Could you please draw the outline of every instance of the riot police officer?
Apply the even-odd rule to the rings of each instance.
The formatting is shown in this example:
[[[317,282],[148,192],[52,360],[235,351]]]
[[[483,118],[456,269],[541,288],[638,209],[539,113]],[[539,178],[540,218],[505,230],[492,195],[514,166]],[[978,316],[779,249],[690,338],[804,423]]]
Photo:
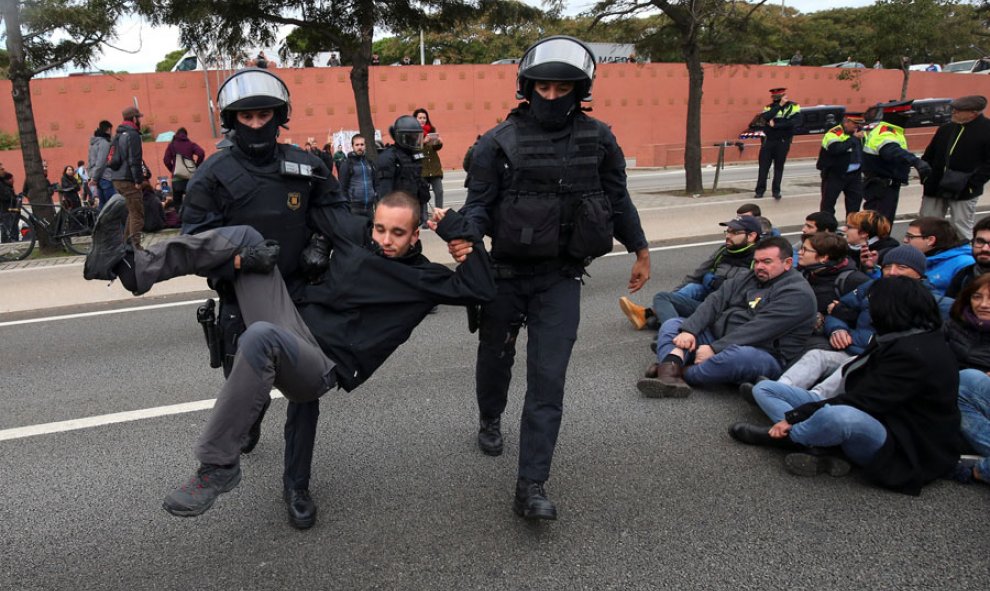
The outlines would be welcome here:
[[[399,116],[389,130],[394,144],[381,151],[376,164],[379,181],[379,195],[386,195],[396,190],[404,191],[417,197],[421,204],[421,224],[425,224],[427,216],[427,204],[429,200],[429,186],[422,177],[423,139],[423,130],[416,118],[409,115]]]
[[[478,445],[486,455],[502,454],[501,416],[505,408],[518,331],[525,324],[528,331],[527,388],[521,421],[517,483],[513,511],[529,519],[556,519],[557,512],[545,489],[562,416],[565,375],[578,329],[581,279],[586,264],[612,249],[613,235],[636,256],[628,288],[635,292],[649,279],[649,250],[636,209],[627,193],[624,155],[607,125],[584,114],[580,102],[590,100],[595,68],[595,54],[579,40],[563,35],[542,39],[528,49],[521,60],[517,80],[517,98],[525,100],[503,122],[480,138],[473,152],[466,203],[461,212],[491,237],[498,293],[491,303],[481,306],[475,389],[479,406]],[[456,259],[469,250],[461,241],[450,245]]]
[[[286,84],[271,71],[250,68],[233,73],[218,90],[217,102],[227,136],[218,146],[220,150],[207,159],[197,170],[190,181],[182,214],[183,233],[195,233],[220,226],[247,225],[256,229],[267,239],[277,240],[281,246],[278,267],[294,300],[298,299],[307,280],[299,261],[312,233],[306,219],[313,209],[325,207],[348,207],[331,172],[320,159],[298,148],[277,142],[280,128],[290,120],[290,97]],[[285,467],[283,482],[290,523],[301,530],[315,523],[316,509],[308,490],[319,407],[315,401],[310,403],[289,403],[285,428]],[[216,270],[209,280],[220,296],[219,324],[225,375],[229,374],[238,336],[245,330],[232,288],[233,266]],[[260,432],[260,417],[242,449],[247,454],[256,445]]]

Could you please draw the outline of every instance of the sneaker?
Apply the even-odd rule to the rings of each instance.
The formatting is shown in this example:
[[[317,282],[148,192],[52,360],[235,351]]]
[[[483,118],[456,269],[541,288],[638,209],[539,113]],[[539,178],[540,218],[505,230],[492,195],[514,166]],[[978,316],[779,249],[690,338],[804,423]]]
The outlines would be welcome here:
[[[845,477],[851,470],[851,465],[845,459],[831,455],[822,455],[810,453],[791,453],[784,457],[784,468],[793,475],[808,477],[826,473],[834,477]]]
[[[627,297],[624,296],[619,298],[619,305],[625,315],[637,330],[641,330],[647,325],[647,319],[646,308],[638,305],[633,302]]]
[[[127,209],[125,197],[117,193],[107,203],[97,218],[92,235],[92,247],[84,262],[83,276],[87,280],[98,279],[112,281],[117,277],[113,269],[125,256],[125,241],[122,226],[127,217]]]
[[[209,509],[220,494],[230,491],[238,485],[241,479],[241,470],[238,464],[227,467],[208,464],[202,464],[193,477],[185,484],[168,495],[163,502],[163,508],[172,515],[183,517],[191,517],[200,515]]]
[[[961,457],[956,465],[948,474],[947,478],[965,484],[970,484],[977,481],[975,474],[975,468],[979,460],[972,457]]]
[[[518,478],[513,508],[516,514],[527,519],[557,520],[557,513],[555,505],[548,498],[545,491],[544,483],[533,481],[523,478]]]

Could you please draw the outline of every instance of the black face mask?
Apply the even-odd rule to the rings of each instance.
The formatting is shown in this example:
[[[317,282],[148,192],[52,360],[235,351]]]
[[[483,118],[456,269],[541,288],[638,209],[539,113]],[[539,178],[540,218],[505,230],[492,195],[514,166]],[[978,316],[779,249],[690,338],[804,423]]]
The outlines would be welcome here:
[[[551,100],[545,99],[534,90],[530,102],[532,114],[543,129],[554,130],[563,128],[568,122],[570,117],[576,110],[577,103],[575,91],[561,97]]]
[[[278,126],[274,117],[260,128],[254,129],[239,122],[235,123],[234,143],[252,160],[265,160],[274,154],[278,132]]]

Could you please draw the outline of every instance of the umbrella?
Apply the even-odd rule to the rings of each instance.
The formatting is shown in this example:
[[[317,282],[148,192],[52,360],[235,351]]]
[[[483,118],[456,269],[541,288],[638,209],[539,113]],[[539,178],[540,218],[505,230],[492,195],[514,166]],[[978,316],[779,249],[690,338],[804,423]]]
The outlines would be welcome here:
[[[174,131],[168,131],[158,134],[155,140],[157,142],[169,142],[172,140],[175,133]]]

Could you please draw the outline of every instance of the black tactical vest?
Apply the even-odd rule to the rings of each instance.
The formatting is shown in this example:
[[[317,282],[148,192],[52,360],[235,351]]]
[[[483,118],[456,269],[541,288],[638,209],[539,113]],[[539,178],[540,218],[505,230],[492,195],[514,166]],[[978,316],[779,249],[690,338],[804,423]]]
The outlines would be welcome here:
[[[222,214],[225,225],[247,225],[256,229],[267,239],[277,240],[281,246],[278,267],[283,276],[289,278],[296,271],[302,251],[307,244],[311,233],[306,223],[306,217],[314,181],[311,171],[307,172],[305,167],[314,165],[312,157],[304,152],[291,146],[279,145],[279,158],[271,163],[256,165],[232,152],[228,154],[211,167],[211,171],[228,194],[222,201]]]
[[[602,188],[598,172],[600,135],[597,122],[581,114],[575,115],[570,126],[560,131],[547,131],[540,127],[533,118],[514,111],[494,133],[494,139],[510,163],[512,178],[508,191],[504,191],[495,214],[496,229],[493,238],[493,254],[497,259],[528,260],[563,258],[585,262],[612,249],[612,213],[610,203]],[[566,149],[561,153],[553,144],[566,141]]]

